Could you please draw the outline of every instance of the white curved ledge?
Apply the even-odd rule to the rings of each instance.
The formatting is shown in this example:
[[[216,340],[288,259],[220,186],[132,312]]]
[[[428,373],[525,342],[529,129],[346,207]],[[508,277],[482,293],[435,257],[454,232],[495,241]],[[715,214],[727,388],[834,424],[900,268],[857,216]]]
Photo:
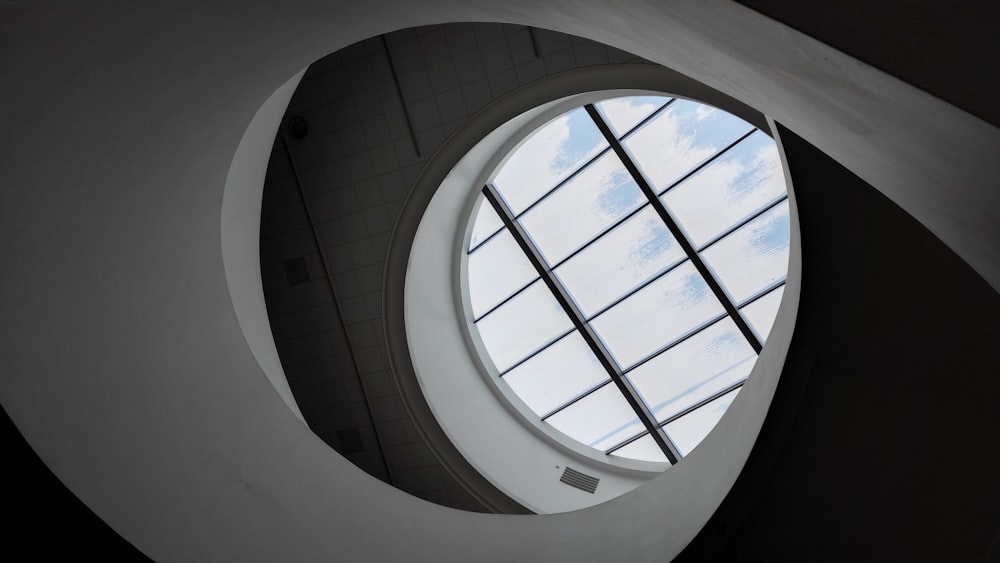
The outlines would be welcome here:
[[[293,396],[282,367],[271,331],[264,298],[261,276],[259,245],[260,236],[261,200],[264,178],[275,134],[290,99],[305,72],[304,68],[274,92],[256,113],[241,140],[229,170],[223,194],[221,221],[221,236],[222,256],[233,307],[252,353],[266,376],[280,396],[297,417],[305,421]]]

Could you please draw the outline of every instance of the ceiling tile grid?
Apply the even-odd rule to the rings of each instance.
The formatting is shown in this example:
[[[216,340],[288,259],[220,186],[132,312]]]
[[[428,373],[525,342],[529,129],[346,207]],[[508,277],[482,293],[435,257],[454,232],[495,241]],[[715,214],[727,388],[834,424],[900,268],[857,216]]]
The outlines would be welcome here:
[[[406,411],[390,374],[382,322],[382,274],[391,230],[409,190],[429,156],[471,116],[504,94],[554,73],[597,64],[645,62],[625,52],[568,35],[521,26],[479,23],[442,25],[403,30],[357,43],[314,63],[306,73],[285,114],[305,117],[309,130],[302,140],[287,139],[294,172],[282,138],[276,139],[266,177],[262,208],[260,252],[265,297],[279,354],[294,395],[311,430],[366,472],[428,501],[464,510],[487,511],[443,467],[420,437]],[[307,200],[308,216],[297,188],[296,175]],[[314,219],[319,242],[314,238],[308,215]],[[324,257],[333,280],[327,280]]]

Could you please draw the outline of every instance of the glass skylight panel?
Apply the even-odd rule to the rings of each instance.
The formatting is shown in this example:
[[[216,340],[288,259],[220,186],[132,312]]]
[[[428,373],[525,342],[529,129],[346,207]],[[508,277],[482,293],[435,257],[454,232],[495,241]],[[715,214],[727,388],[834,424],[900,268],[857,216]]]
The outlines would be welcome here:
[[[526,139],[512,154],[498,172],[493,182],[515,215],[519,214],[582,165],[609,145],[584,109],[580,107],[549,122]]]
[[[624,144],[656,192],[660,193],[696,166],[753,129],[748,123],[728,113],[706,105],[686,100],[678,100],[624,140]]]
[[[620,366],[626,368],[674,340],[723,312],[723,307],[694,266],[688,261],[592,320],[591,324],[599,334]]]
[[[768,136],[758,131],[742,141],[694,175],[664,194],[661,198],[682,225],[696,247],[702,246],[721,233],[787,193],[777,147]]]
[[[702,255],[718,276],[736,303],[741,303],[763,289],[785,278],[788,266],[789,244],[789,209],[787,200],[706,249]]]
[[[749,374],[756,359],[756,354],[732,320],[726,317],[633,370],[626,375],[641,396],[658,422],[662,421],[721,390],[746,378]]]
[[[665,431],[681,452],[685,456],[707,436],[724,414],[740,390],[736,389],[680,418],[664,427]]]
[[[483,343],[498,370],[502,373],[521,360],[572,328],[571,322],[543,282],[539,279],[527,289],[476,323]]]
[[[474,222],[469,245],[470,250],[474,250],[477,246],[499,230],[503,225],[502,221],[488,201],[481,198],[478,211]]]
[[[479,247],[469,255],[468,274],[470,298],[474,316],[477,318],[538,276],[537,272],[507,229],[503,231]]]
[[[605,228],[638,207],[646,201],[640,190],[615,153],[609,151],[536,206],[527,212],[519,219],[550,265],[557,263]]]
[[[590,447],[603,451],[639,433],[644,427],[628,403],[614,384],[609,384],[546,419],[548,423],[564,434]]]
[[[614,451],[611,455],[637,460],[657,462],[667,462],[666,458],[653,438],[648,434]]]
[[[580,334],[574,331],[507,373],[502,378],[521,399],[539,416],[543,416],[604,381],[608,381],[609,377]]]
[[[668,102],[671,98],[659,96],[635,96],[610,99],[594,104],[601,113],[616,136],[620,138],[658,109]]]
[[[599,310],[668,267],[686,258],[686,255],[654,210],[647,207],[599,239],[555,270],[586,317],[592,316]]]
[[[766,340],[773,325],[783,294],[784,286],[782,285],[742,308],[741,311],[760,339],[762,343]]]
[[[789,202],[778,152],[772,140],[747,122],[709,105],[663,96],[637,96],[604,100],[569,112],[545,124],[510,153],[486,187],[471,228],[467,261],[470,304],[483,346],[508,389],[520,398],[517,408],[548,423],[573,440],[604,452],[632,439],[606,457],[665,462],[676,457],[647,432],[647,426],[673,419],[664,429],[684,457],[712,430],[751,372],[758,355],[754,349],[768,337],[782,295],[789,254]],[[691,260],[697,250],[724,290],[716,294]],[[508,207],[518,228],[510,232],[488,201]],[[633,409],[619,386],[630,385],[649,409]],[[725,308],[734,306],[756,335],[742,333]],[[611,150],[596,124],[602,122],[626,151]],[[642,175],[658,196],[649,202],[636,183]],[[536,254],[549,266],[539,276],[528,257]],[[632,175],[622,158],[631,158],[641,174]],[[673,219],[681,226],[677,239],[671,232]],[[561,304],[549,287],[570,299]],[[590,325],[581,333],[573,324]]]

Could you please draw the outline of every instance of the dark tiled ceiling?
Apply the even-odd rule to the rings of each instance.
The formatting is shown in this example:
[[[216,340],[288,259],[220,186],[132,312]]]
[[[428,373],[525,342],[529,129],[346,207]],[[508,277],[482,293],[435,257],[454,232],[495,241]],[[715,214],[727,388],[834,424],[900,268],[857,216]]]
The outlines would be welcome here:
[[[404,30],[358,43],[319,60],[308,69],[292,99],[285,118],[298,114],[307,120],[309,133],[301,140],[290,140],[289,150],[319,237],[314,237],[282,139],[276,140],[266,178],[261,226],[261,262],[265,296],[278,351],[296,401],[313,431],[361,469],[414,495],[450,507],[480,511],[487,509],[462,488],[424,443],[404,407],[389,370],[382,323],[382,280],[390,234],[405,198],[428,156],[470,117],[502,95],[557,72],[601,64],[644,62],[627,53],[569,35],[504,24],[450,24]],[[410,134],[404,102],[416,137]],[[321,251],[331,274],[328,280]],[[389,45],[392,65],[383,46]]]

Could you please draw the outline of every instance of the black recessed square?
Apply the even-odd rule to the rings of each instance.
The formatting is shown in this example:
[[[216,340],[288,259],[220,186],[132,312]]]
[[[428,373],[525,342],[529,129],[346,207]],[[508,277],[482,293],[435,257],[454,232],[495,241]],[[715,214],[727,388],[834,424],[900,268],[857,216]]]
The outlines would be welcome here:
[[[292,285],[297,285],[306,282],[310,280],[309,272],[304,257],[298,257],[284,262],[284,268],[288,282]]]
[[[360,435],[357,428],[351,428],[344,430],[340,430],[336,432],[337,438],[340,445],[340,454],[349,454],[363,451],[363,447]]]

